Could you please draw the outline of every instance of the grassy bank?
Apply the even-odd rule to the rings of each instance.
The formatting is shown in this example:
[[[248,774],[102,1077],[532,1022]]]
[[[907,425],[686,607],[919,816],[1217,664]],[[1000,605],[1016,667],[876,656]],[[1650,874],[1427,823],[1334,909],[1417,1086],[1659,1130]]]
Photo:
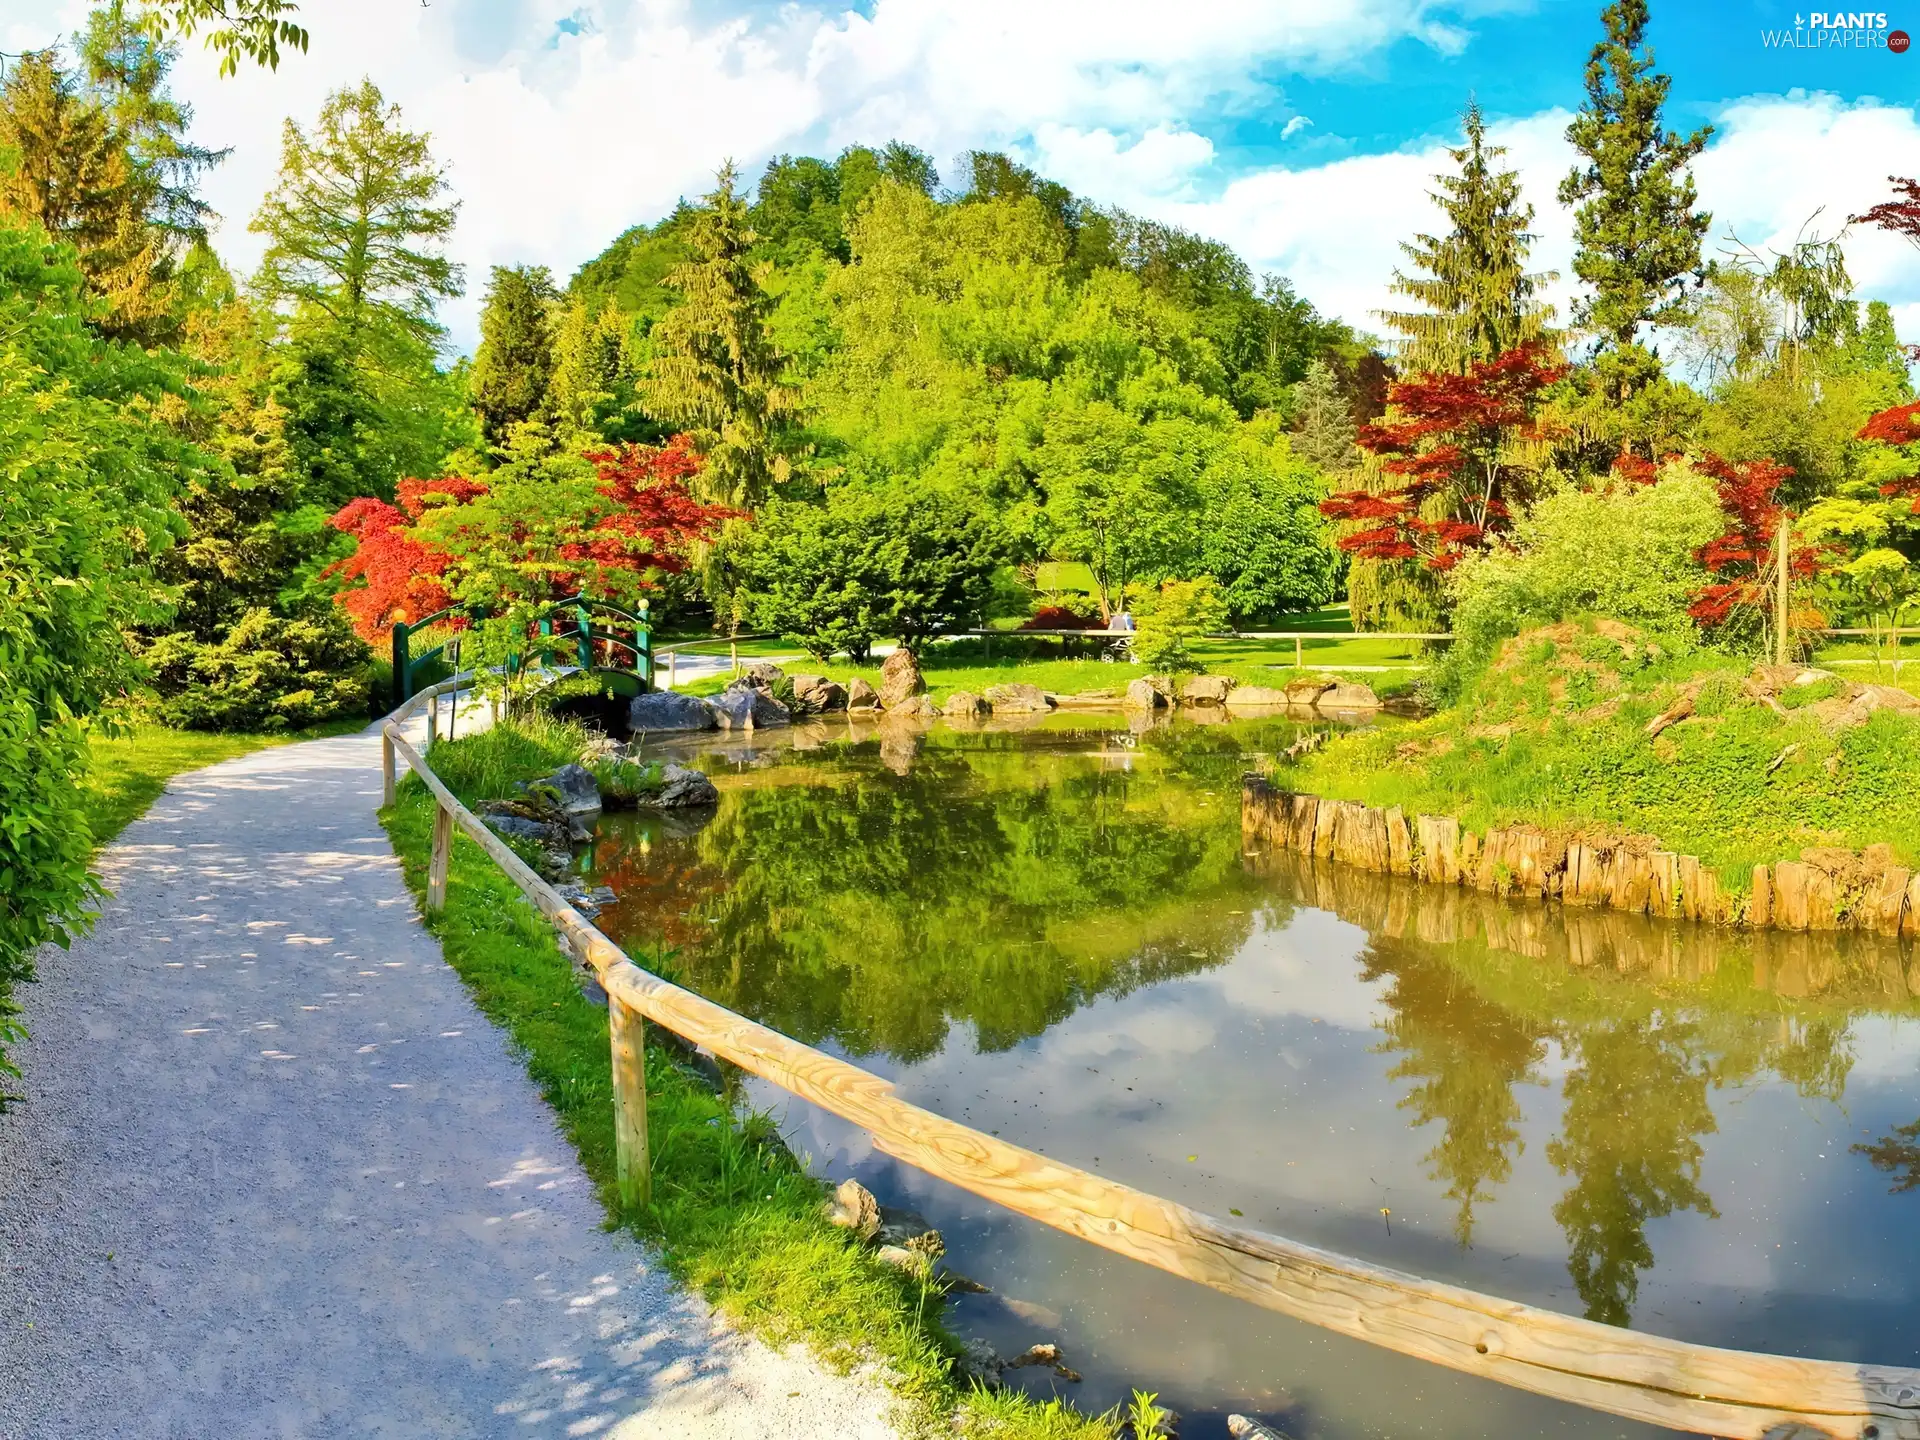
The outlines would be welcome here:
[[[1890,844],[1900,864],[1920,866],[1920,720],[1881,711],[1860,725],[1834,725],[1830,704],[1843,683],[1837,680],[1783,690],[1772,706],[1748,692],[1749,662],[1712,651],[1665,657],[1642,642],[1568,625],[1517,640],[1456,704],[1421,722],[1347,736],[1275,774],[1277,780],[1299,790],[1424,813],[1454,815],[1473,831],[1517,822],[1606,833],[1652,833],[1667,849],[1698,855],[1735,892],[1749,888],[1753,865],[1797,857],[1804,847]],[[1647,725],[1689,690],[1695,695],[1693,714],[1650,738]],[[1876,678],[1849,671],[1848,682]]]
[[[450,865],[447,907],[426,922],[485,1013],[511,1035],[614,1220],[655,1244],[672,1274],[745,1327],[775,1342],[803,1341],[829,1364],[879,1360],[902,1398],[909,1432],[936,1433],[959,1421],[962,1434],[1003,1440],[1118,1440],[1117,1424],[1008,1394],[990,1395],[962,1386],[952,1372],[958,1345],[943,1324],[939,1289],[878,1261],[822,1217],[825,1187],[803,1170],[764,1119],[739,1115],[658,1044],[647,1047],[647,1087],[655,1198],[646,1208],[622,1209],[614,1188],[614,1137],[606,1009],[586,999],[546,923],[477,846],[456,838]],[[578,753],[581,733],[538,720],[523,730],[495,730],[435,747],[434,770],[468,803],[504,792],[514,780],[542,774]],[[425,788],[409,776],[385,819],[415,895],[424,893],[433,807]],[[638,962],[658,969],[671,963],[636,953]]]

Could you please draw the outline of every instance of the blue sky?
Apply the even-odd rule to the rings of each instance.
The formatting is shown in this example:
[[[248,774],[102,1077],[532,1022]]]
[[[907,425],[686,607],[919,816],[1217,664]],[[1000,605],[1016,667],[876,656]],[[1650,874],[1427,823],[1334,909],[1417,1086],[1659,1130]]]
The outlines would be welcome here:
[[[308,0],[311,53],[287,57],[279,72],[221,80],[197,49],[183,60],[177,86],[197,106],[199,138],[234,153],[210,183],[223,252],[244,271],[260,251],[245,223],[273,178],[283,117],[311,118],[327,91],[370,74],[413,124],[430,130],[464,207],[453,251],[477,283],[492,263],[545,262],[563,277],[631,222],[658,218],[731,155],[752,175],[775,152],[832,153],[848,142],[907,138],[947,165],[968,147],[1004,148],[1090,197],[1186,225],[1234,244],[1256,269],[1285,272],[1322,308],[1371,329],[1403,237],[1436,223],[1426,192],[1468,93],[1478,96],[1538,212],[1537,264],[1567,271],[1572,244],[1553,190],[1572,159],[1561,136],[1581,97],[1581,66],[1599,31],[1599,0],[1101,0],[860,0],[859,4],[609,0]],[[1796,11],[1768,0],[1654,1],[1651,41],[1674,83],[1668,123],[1682,129],[1712,121],[1720,132],[1696,168],[1703,201],[1747,242],[1783,244],[1816,209],[1827,230],[1882,196],[1886,174],[1920,172],[1920,54],[1874,49],[1767,49],[1760,32],[1794,25]],[[1847,254],[1863,292],[1893,300],[1908,337],[1920,339],[1920,253],[1878,235],[1854,235]],[[13,0],[0,0],[0,49],[17,52],[80,23],[81,1]],[[477,302],[472,294],[447,313],[456,345],[471,345]],[[1920,32],[1919,0],[1887,21]]]

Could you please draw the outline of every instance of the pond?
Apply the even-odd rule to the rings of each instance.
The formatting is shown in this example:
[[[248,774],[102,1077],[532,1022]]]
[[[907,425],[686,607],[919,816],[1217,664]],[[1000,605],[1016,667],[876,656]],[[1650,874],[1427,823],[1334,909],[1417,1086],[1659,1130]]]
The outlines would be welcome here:
[[[1056,714],[1029,729],[811,730],[677,741],[672,752],[712,773],[723,801],[704,819],[613,816],[602,821],[590,863],[622,897],[598,922],[633,947],[672,946],[681,980],[715,1001],[896,1081],[903,1098],[1104,1176],[1298,1240],[1545,1307],[1705,1343],[1840,1359],[1920,1364],[1920,1190],[1919,1140],[1920,1030],[1901,947],[1860,937],[1755,935],[1483,897],[1242,848],[1239,776],[1300,732],[1286,719],[1131,729],[1122,717]],[[1057,1340],[1083,1383],[1025,1369],[1008,1378],[1100,1410],[1140,1385],[1184,1414],[1184,1440],[1224,1437],[1229,1412],[1257,1414],[1297,1438],[1663,1434],[1391,1354],[1219,1295],[1020,1218],[875,1153],[861,1131],[756,1081],[749,1093],[831,1180],[855,1174],[886,1203],[914,1207],[945,1234],[950,1264],[993,1291],[956,1302],[955,1326],[1006,1353]]]

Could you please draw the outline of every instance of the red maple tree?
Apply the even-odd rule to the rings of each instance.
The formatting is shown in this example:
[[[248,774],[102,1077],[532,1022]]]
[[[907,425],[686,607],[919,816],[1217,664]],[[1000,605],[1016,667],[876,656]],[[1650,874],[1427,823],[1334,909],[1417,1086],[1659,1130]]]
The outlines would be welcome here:
[[[1920,180],[1895,176],[1888,176],[1897,198],[1874,206],[1865,213],[1849,217],[1849,224],[1872,224],[1899,235],[1920,247]]]
[[[636,445],[585,454],[597,471],[590,490],[567,490],[552,480],[485,482],[456,477],[401,480],[394,505],[371,497],[353,500],[329,521],[359,542],[354,552],[326,572],[346,584],[337,601],[369,644],[382,641],[398,620],[416,620],[451,605],[463,571],[533,580],[534,593],[493,599],[558,599],[577,593],[627,602],[653,586],[657,575],[684,571],[690,546],[711,536],[735,511],[698,502],[687,486],[702,464],[687,437],[681,435],[661,446]],[[440,512],[434,525],[419,525],[430,512]]]
[[[1507,527],[1523,469],[1511,458],[1513,445],[1538,437],[1535,415],[1542,391],[1567,373],[1537,342],[1510,350],[1492,360],[1474,364],[1466,374],[1424,374],[1393,384],[1388,393],[1389,414],[1383,421],[1360,428],[1358,444],[1384,459],[1383,471],[1403,483],[1381,492],[1358,490],[1331,495],[1320,507],[1327,516],[1360,526],[1340,539],[1340,547],[1367,559],[1417,560],[1442,571]]]
[[[1688,612],[1703,625],[1722,625],[1741,609],[1766,609],[1768,574],[1774,563],[1780,526],[1794,518],[1779,501],[1778,490],[1794,469],[1766,458],[1732,463],[1708,451],[1695,462],[1698,469],[1716,481],[1720,503],[1731,522],[1729,530],[1700,548],[1695,557],[1716,578],[1695,593]],[[1820,571],[1821,547],[1789,542],[1789,579],[1809,579]]]
[[[1872,416],[1857,434],[1857,438],[1895,448],[1920,445],[1920,401],[1911,404],[1889,408]],[[1913,496],[1913,513],[1920,514],[1920,471],[1903,476],[1897,476],[1882,483],[1880,492],[1890,497]]]
[[[453,557],[414,538],[408,527],[435,505],[462,505],[488,490],[485,484],[458,477],[446,477],[434,480],[403,479],[396,488],[397,505],[372,497],[356,498],[330,517],[329,524],[358,541],[354,552],[328,568],[322,575],[344,583],[335,600],[350,618],[357,633],[370,644],[383,642],[396,622],[417,620],[447,607],[452,598],[442,579]]]

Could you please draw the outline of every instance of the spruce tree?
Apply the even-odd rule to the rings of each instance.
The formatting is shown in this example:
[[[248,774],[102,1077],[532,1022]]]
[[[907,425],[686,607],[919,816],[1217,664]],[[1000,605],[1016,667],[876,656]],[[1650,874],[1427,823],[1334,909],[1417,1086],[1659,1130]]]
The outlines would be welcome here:
[[[471,403],[479,421],[483,440],[491,447],[503,446],[511,427],[534,417],[545,406],[555,364],[552,310],[558,297],[547,268],[538,266],[494,267],[481,318],[481,340],[470,378]]]
[[[1402,371],[1464,373],[1473,363],[1489,361],[1520,344],[1545,337],[1553,309],[1535,297],[1542,286],[1558,278],[1554,273],[1529,273],[1524,266],[1534,235],[1529,230],[1535,210],[1522,201],[1518,173],[1494,167],[1506,150],[1486,143],[1484,118],[1476,102],[1470,101],[1462,117],[1466,144],[1448,150],[1459,172],[1434,176],[1441,190],[1432,196],[1453,224],[1445,237],[1421,234],[1401,246],[1415,274],[1395,273],[1391,290],[1426,307],[1418,312],[1383,312],[1381,318],[1406,337],[1397,355]]]
[[[784,360],[767,330],[773,299],[760,284],[749,253],[757,238],[750,226],[746,200],[736,191],[737,173],[730,161],[719,173],[716,187],[685,226],[682,237],[693,257],[669,273],[664,283],[681,298],[649,333],[655,351],[641,391],[642,406],[654,419],[691,435],[707,460],[701,478],[712,495],[733,503],[755,504],[788,475],[788,463],[781,451],[782,434],[794,410],[793,396],[781,382]]]
[[[1332,367],[1323,359],[1316,358],[1295,390],[1297,430],[1292,450],[1324,473],[1337,475],[1349,470],[1359,461],[1355,443],[1356,430],[1350,403]]]
[[[1640,328],[1684,319],[1686,279],[1702,275],[1701,244],[1712,216],[1695,210],[1696,191],[1688,166],[1713,133],[1708,125],[1685,137],[1662,127],[1662,111],[1672,81],[1654,70],[1654,55],[1645,42],[1648,0],[1615,0],[1601,13],[1607,37],[1593,48],[1585,73],[1586,102],[1566,133],[1569,141],[1585,159],[1562,180],[1560,202],[1575,207],[1576,274],[1591,290],[1576,306],[1576,319],[1599,339],[1601,372],[1614,399],[1628,400],[1659,375],[1658,360],[1639,343]]]

